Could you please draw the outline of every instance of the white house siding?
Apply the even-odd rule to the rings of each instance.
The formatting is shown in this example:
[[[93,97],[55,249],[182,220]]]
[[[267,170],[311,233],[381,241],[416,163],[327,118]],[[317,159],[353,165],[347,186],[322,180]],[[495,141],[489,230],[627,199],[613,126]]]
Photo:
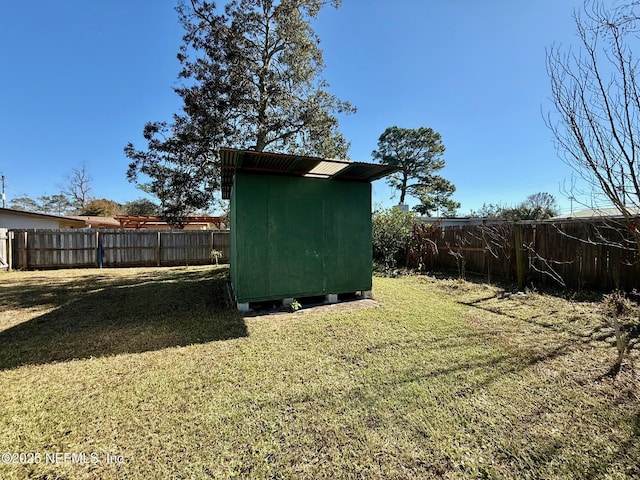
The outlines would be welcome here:
[[[0,228],[15,229],[48,229],[71,228],[85,228],[85,223],[81,221],[52,215],[47,215],[24,212],[8,209],[0,209]]]

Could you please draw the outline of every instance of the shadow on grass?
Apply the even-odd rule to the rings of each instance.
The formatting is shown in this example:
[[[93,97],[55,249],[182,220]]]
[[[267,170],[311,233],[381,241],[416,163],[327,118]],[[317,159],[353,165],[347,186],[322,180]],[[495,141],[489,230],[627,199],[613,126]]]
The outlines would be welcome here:
[[[593,324],[588,331],[580,333],[574,330],[571,326],[571,322],[558,323],[544,321],[556,312],[554,311],[542,311],[538,314],[532,315],[527,318],[513,315],[496,307],[487,307],[482,304],[501,297],[499,293],[482,298],[471,301],[457,301],[460,304],[487,312],[508,317],[512,319],[549,330],[558,333],[565,333],[571,335],[577,341],[588,343],[596,341],[606,342],[615,347],[615,340],[612,323],[609,323],[606,316],[603,316],[599,324]],[[626,349],[628,353],[640,345],[640,322],[635,321],[634,323],[623,325],[624,333],[626,339],[627,345]],[[568,300],[575,303],[579,303],[579,300]]]
[[[88,275],[57,282],[45,283],[46,276],[4,287],[0,303],[17,312],[46,309],[46,313],[31,318],[0,332],[0,369],[8,369],[27,364],[44,364],[57,361],[151,351],[172,347],[230,339],[247,336],[247,330],[242,316],[227,304],[227,268],[214,268],[202,270],[177,269],[144,271],[138,276],[122,278],[107,274]]]
[[[612,336],[609,332],[602,334],[601,332],[607,328],[607,324],[594,325],[588,333],[580,334],[572,330],[568,324],[545,321],[557,312],[556,310],[548,311],[539,311],[538,313],[526,317],[514,315],[498,307],[493,306],[487,307],[482,304],[497,299],[504,298],[502,294],[496,293],[492,295],[470,301],[457,301],[459,304],[478,309],[485,312],[507,317],[511,319],[545,329],[557,333],[567,333],[585,342],[597,340],[606,340]]]

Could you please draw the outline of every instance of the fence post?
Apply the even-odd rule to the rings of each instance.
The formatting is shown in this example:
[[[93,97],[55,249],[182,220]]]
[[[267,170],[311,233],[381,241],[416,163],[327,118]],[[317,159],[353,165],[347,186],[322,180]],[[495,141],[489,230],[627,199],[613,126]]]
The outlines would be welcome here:
[[[162,231],[158,230],[156,236],[156,264],[158,267],[161,266],[161,232]]]
[[[13,261],[13,250],[14,232],[8,231],[7,234],[7,253],[8,271],[12,271]]]
[[[101,245],[100,232],[96,230],[95,238],[96,236],[96,265],[98,268],[102,268],[102,256]]]
[[[523,240],[523,225],[520,223],[514,223],[514,244],[515,248],[516,270],[518,286],[519,289],[524,289],[525,267],[524,256],[522,248]]]
[[[28,253],[27,249],[28,241],[28,232],[24,231],[21,236],[22,249],[20,253],[21,253],[20,266],[24,269],[28,269]]]
[[[209,263],[213,263],[212,260],[212,256],[211,256],[213,251],[216,250],[216,232],[212,230],[210,233],[211,233],[210,239],[209,258]],[[222,256],[219,260],[216,256],[216,264],[220,261],[222,260]]]

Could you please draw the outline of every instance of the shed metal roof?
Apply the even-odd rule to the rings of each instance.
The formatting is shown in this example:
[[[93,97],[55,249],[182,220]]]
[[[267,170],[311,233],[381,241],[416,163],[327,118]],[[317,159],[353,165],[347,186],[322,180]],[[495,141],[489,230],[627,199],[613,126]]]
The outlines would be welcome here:
[[[234,176],[236,171],[277,175],[298,176],[302,177],[361,182],[371,182],[397,171],[397,168],[385,165],[327,159],[304,156],[223,148],[220,149],[222,198],[229,199]]]

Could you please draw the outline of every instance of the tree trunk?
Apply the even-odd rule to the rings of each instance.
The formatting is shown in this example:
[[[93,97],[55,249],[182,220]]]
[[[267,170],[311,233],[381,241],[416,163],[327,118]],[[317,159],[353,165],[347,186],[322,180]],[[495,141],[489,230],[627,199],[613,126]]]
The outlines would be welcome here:
[[[405,201],[407,186],[408,178],[406,172],[403,172],[403,176],[401,188],[400,202],[398,204],[403,205]]]

